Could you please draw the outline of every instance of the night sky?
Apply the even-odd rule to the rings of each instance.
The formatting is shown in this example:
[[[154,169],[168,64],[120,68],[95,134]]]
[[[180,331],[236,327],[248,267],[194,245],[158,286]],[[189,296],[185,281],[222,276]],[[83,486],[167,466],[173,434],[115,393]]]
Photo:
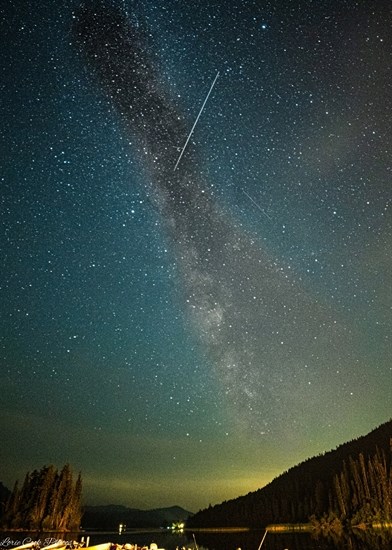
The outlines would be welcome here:
[[[76,473],[82,471],[85,504],[115,503],[142,508],[180,505],[192,511],[259,488],[296,463],[370,431],[391,417],[392,217],[391,213],[392,15],[389,1],[299,0],[255,1],[114,0],[47,2],[1,7],[1,157],[0,402],[1,480],[10,487],[29,470],[69,462]],[[191,128],[195,128],[176,167]]]

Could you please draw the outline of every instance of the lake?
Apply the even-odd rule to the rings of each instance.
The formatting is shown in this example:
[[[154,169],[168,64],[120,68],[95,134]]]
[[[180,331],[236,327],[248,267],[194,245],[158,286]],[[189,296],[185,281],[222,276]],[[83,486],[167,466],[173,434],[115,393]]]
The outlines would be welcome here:
[[[105,542],[110,542],[122,544],[128,543],[137,544],[141,546],[155,542],[159,547],[168,550],[185,549],[195,550],[195,544],[192,533],[174,533],[163,530],[151,530],[128,531],[121,535],[116,532],[96,532],[72,534],[62,534],[44,533],[39,535],[30,533],[0,533],[0,550],[12,550],[16,542],[22,543],[39,539],[43,543],[48,544],[61,538],[67,540],[80,540],[83,535],[85,539],[90,536],[89,546]],[[314,538],[311,534],[303,532],[291,533],[276,533],[268,532],[260,550],[309,550],[313,549],[326,550],[390,550],[392,546],[392,531],[359,532],[354,535],[347,535],[335,540],[331,538]],[[196,531],[194,535],[199,550],[258,550],[265,531],[223,532],[210,532]]]

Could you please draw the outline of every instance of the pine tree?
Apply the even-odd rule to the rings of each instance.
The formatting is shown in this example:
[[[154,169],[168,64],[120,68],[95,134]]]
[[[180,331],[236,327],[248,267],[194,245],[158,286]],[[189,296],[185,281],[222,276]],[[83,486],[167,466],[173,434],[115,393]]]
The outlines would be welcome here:
[[[36,529],[54,529],[59,531],[79,528],[81,516],[81,502],[82,486],[81,473],[74,484],[71,467],[67,463],[59,474],[53,465],[43,467],[40,471],[36,470],[26,474],[21,490],[17,481],[6,505],[2,522],[4,528]]]

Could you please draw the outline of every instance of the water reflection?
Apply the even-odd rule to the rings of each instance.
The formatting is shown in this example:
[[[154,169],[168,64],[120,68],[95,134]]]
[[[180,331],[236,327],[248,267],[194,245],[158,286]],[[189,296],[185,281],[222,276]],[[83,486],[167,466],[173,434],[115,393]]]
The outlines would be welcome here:
[[[392,533],[389,531],[359,531],[352,534],[344,533],[339,538],[331,536],[325,537],[321,536],[317,538],[314,534],[301,532],[293,533],[275,533],[269,532],[263,542],[261,550],[308,550],[312,549],[327,550],[390,550],[392,547]],[[249,532],[227,533],[214,533],[198,532],[196,535],[198,545],[209,550],[235,550],[239,548],[242,550],[258,550],[264,533],[261,531],[251,531]]]

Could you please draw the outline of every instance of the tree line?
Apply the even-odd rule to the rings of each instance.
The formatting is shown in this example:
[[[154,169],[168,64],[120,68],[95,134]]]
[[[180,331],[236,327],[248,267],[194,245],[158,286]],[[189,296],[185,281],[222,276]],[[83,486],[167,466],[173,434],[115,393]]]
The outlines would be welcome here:
[[[69,464],[66,464],[59,472],[53,465],[45,466],[40,470],[36,470],[27,473],[21,488],[17,481],[5,505],[1,521],[1,526],[6,529],[46,530],[62,531],[79,529],[82,515],[81,509],[82,481],[80,473],[75,481]]]
[[[392,438],[389,456],[387,457],[385,451],[378,449],[374,455],[366,459],[362,452],[356,460],[351,457],[343,463],[343,467],[339,473],[334,476],[329,498],[331,512],[343,522],[348,520],[353,524],[365,524],[377,522],[390,522],[392,518],[392,467],[391,463],[392,443]]]
[[[333,526],[337,528],[348,524],[353,525],[392,521],[392,421],[389,421],[366,436],[345,444],[330,452],[312,458],[290,469],[263,488],[244,496],[201,510],[187,521],[188,527],[230,527],[234,526],[260,528],[275,523],[306,523],[310,521],[316,526]]]

